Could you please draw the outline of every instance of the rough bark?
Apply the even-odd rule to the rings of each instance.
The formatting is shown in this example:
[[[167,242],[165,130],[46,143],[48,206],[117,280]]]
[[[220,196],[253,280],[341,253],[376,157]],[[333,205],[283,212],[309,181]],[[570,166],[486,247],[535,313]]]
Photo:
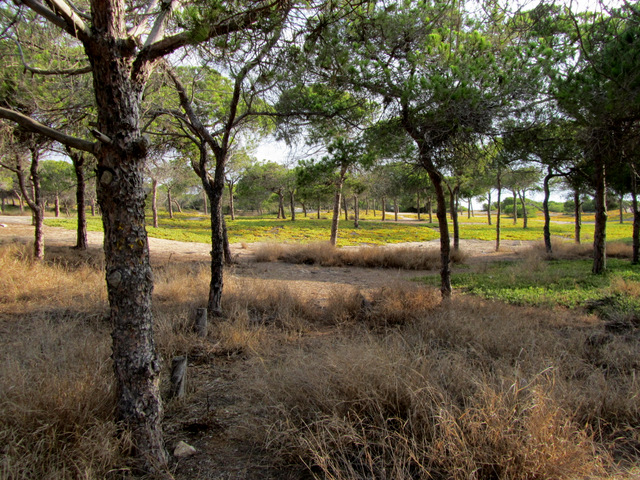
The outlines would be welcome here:
[[[348,221],[348,208],[346,196],[343,196],[342,201],[344,215],[345,217],[345,221]]]
[[[54,214],[55,218],[58,218],[60,215],[60,203],[59,194],[56,193],[55,195],[54,202]]]
[[[386,219],[386,198],[384,195],[381,200],[381,220],[384,222]]]
[[[143,172],[148,144],[141,134],[139,122],[142,94],[149,72],[150,65],[135,67],[126,47],[116,39],[127,37],[122,17],[125,3],[114,2],[108,7],[94,2],[93,14],[93,41],[85,46],[92,65],[94,89],[97,103],[97,130],[110,140],[97,149],[97,186],[98,202],[103,215],[105,263],[113,344],[112,356],[117,384],[117,417],[131,432],[140,468],[147,472],[165,471],[167,463],[162,434],[161,423],[163,412],[159,388],[160,365],[155,349],[151,303],[153,284],[144,214],[145,198]]]
[[[295,211],[295,192],[290,190],[289,194],[290,206],[291,217],[291,221],[295,221],[296,220]]]
[[[394,221],[397,222],[398,222],[398,218],[399,210],[398,206],[397,197],[394,197],[394,202],[393,200],[394,206]]]

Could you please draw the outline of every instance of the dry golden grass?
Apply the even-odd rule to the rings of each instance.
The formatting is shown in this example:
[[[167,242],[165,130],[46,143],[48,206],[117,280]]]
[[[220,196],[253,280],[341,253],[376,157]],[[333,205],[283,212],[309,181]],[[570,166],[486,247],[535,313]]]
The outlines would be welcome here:
[[[592,258],[593,254],[593,243],[585,243],[577,244],[572,242],[552,239],[552,252],[550,255],[546,253],[544,243],[540,242],[536,244],[529,249],[522,252],[524,258],[540,259],[568,260]],[[607,256],[613,258],[631,259],[632,254],[632,246],[621,242],[611,242],[607,244]]]
[[[282,261],[290,263],[307,264],[316,264],[324,266],[353,266],[373,268],[386,268],[416,270],[435,270],[440,268],[440,252],[436,249],[402,246],[343,248],[337,248],[327,243],[295,244],[282,244],[266,243],[256,248],[255,257],[257,262],[267,262]],[[463,251],[452,251],[451,258],[452,263],[463,263],[466,257]]]
[[[224,317],[210,327],[208,338],[200,339],[192,332],[193,314],[207,301],[209,265],[161,263],[155,266],[154,311],[158,346],[167,372],[172,357],[181,354],[200,359],[187,399],[169,404],[174,437],[195,408],[215,426],[208,405],[219,356],[242,351],[224,365],[240,380],[226,380],[241,404],[239,424],[252,431],[248,438],[263,437],[269,458],[306,477],[344,479],[374,478],[413,479],[604,479],[614,466],[613,458],[637,465],[640,455],[640,385],[636,373],[640,365],[640,326],[632,323],[616,332],[596,318],[571,311],[512,307],[468,297],[456,297],[442,305],[436,290],[417,287],[389,288],[368,292],[337,290],[321,305],[301,295],[282,281],[227,276],[223,298]],[[108,326],[102,320],[106,310],[103,273],[96,266],[72,259],[36,263],[18,246],[0,248],[0,299],[0,441],[3,445],[0,478],[97,479],[122,476],[128,444],[112,421],[114,402]],[[613,288],[635,294],[638,285],[620,280]],[[635,479],[632,467],[616,476],[620,480]],[[219,443],[228,432],[213,429]],[[82,284],[83,294],[74,292]]]
[[[612,466],[612,454],[625,454],[633,461],[638,458],[638,437],[634,427],[640,420],[640,386],[635,379],[633,358],[640,354],[638,343],[622,338],[596,342],[603,329],[589,317],[579,318],[573,313],[517,308],[465,298],[424,311],[420,318],[384,335],[365,333],[328,342],[311,351],[299,351],[268,366],[255,382],[261,399],[270,401],[275,414],[270,425],[269,444],[284,460],[304,463],[317,478],[353,479],[366,478],[444,478],[457,479],[606,478],[606,468]]]
[[[102,322],[104,299],[103,275],[96,268],[80,265],[69,266],[50,258],[44,263],[34,262],[22,246],[13,245],[0,248],[0,330],[0,442],[3,446],[0,474],[1,478],[32,479],[102,478],[121,462],[120,454],[127,440],[116,436],[116,426],[113,422],[114,397],[110,356],[110,337]]]

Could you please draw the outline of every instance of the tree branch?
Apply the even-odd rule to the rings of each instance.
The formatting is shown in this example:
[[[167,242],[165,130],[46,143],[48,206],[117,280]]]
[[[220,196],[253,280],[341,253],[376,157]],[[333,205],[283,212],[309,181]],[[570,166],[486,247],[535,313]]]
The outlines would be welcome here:
[[[18,112],[0,107],[0,118],[4,118],[13,121],[29,131],[35,133],[40,134],[73,148],[91,153],[95,153],[96,149],[96,144],[91,142],[67,135],[55,129],[48,127],[29,117]]]
[[[72,10],[63,0],[48,0],[51,6],[45,6],[37,0],[18,0],[23,4],[64,30],[72,36],[82,41],[86,41],[90,38],[90,34],[82,19],[76,14]]]
[[[33,67],[29,66],[26,62],[23,51],[19,42],[16,40],[15,42],[17,45],[20,57],[25,70],[35,74],[46,75],[77,75],[86,73],[90,73],[92,70],[91,66],[88,66],[76,69],[48,70],[40,69]]]

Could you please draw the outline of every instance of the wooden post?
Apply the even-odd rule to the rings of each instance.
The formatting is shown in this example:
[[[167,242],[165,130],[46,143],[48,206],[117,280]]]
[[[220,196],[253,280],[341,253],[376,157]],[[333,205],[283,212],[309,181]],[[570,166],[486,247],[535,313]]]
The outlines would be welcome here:
[[[187,356],[179,356],[172,359],[171,381],[171,388],[169,398],[180,398],[184,396],[186,388],[187,360]]]
[[[196,315],[194,328],[196,333],[199,337],[206,337],[208,328],[207,321],[207,308],[198,308]]]

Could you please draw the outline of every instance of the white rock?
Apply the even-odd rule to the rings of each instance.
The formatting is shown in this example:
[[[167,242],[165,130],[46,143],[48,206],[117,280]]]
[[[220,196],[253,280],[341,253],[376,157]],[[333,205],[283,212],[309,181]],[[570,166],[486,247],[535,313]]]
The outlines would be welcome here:
[[[198,451],[192,446],[181,440],[176,446],[173,453],[176,458],[186,458],[192,456]]]

